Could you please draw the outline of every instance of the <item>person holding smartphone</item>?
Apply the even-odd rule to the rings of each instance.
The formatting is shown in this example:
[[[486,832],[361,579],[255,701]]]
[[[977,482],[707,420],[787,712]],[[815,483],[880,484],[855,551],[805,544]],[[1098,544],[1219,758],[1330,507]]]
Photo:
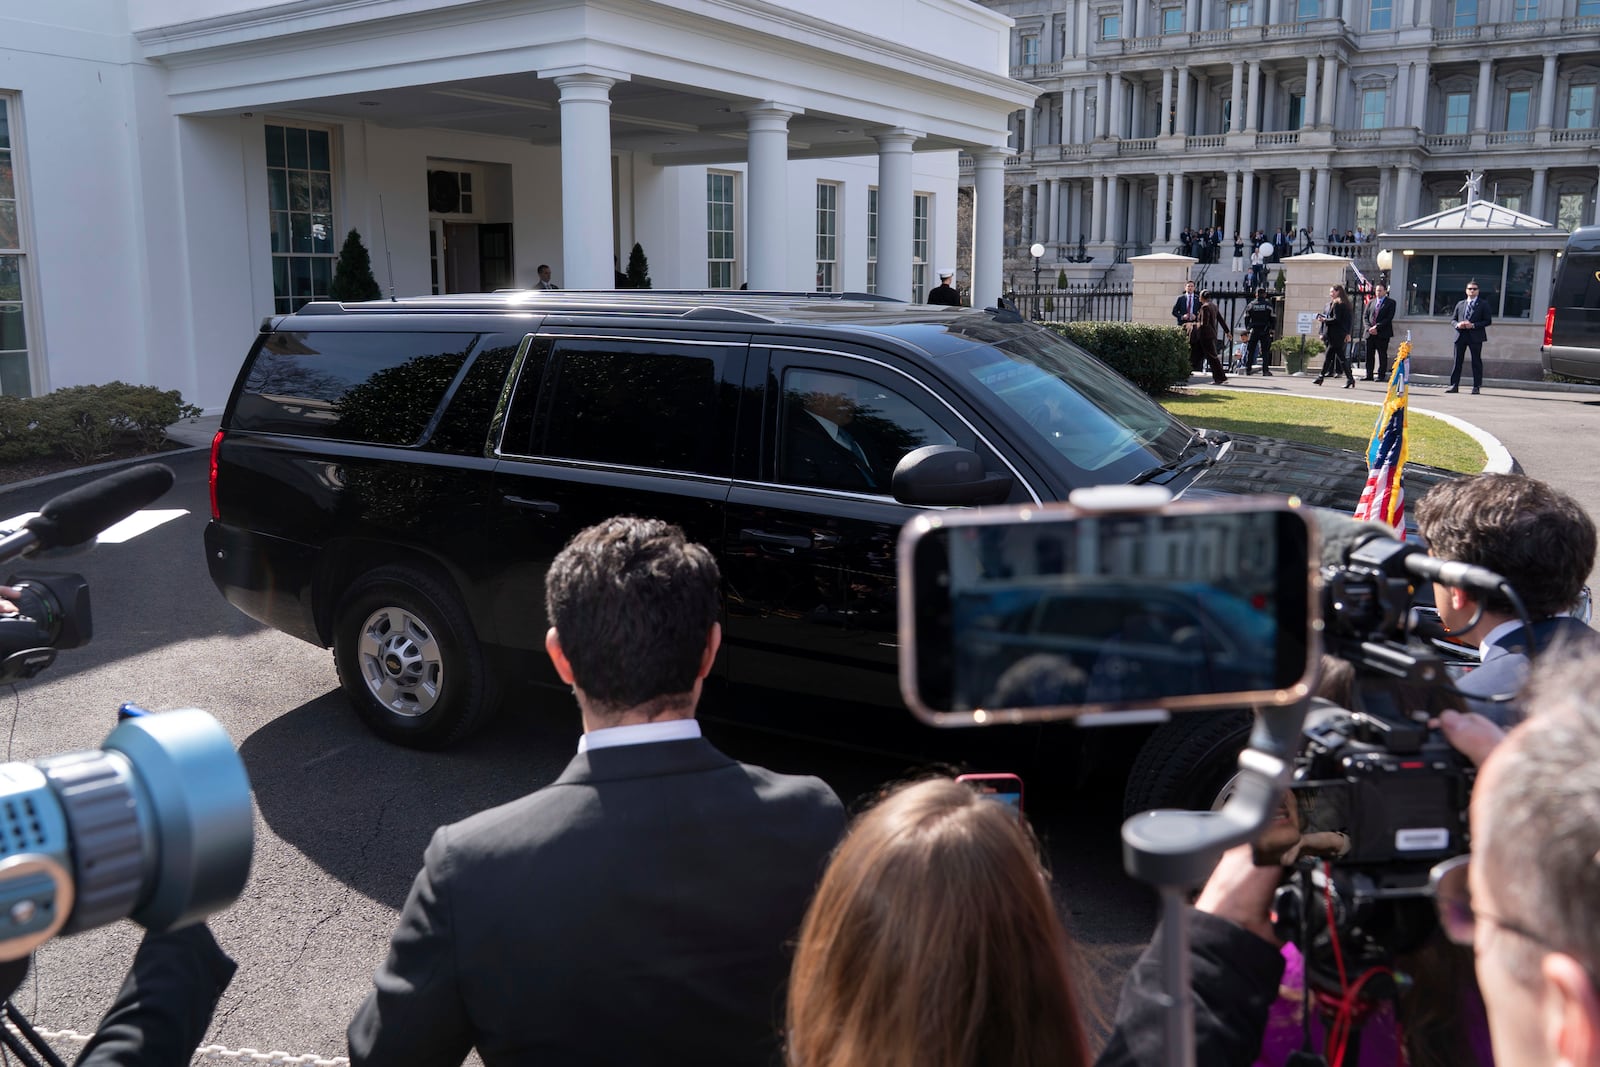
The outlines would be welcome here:
[[[1352,366],[1345,356],[1345,350],[1351,331],[1351,307],[1344,285],[1333,285],[1329,291],[1329,302],[1323,311],[1316,316],[1320,324],[1326,353],[1322,369],[1314,381],[1319,386],[1329,375],[1336,375],[1342,365],[1347,381],[1346,388],[1355,388]]]

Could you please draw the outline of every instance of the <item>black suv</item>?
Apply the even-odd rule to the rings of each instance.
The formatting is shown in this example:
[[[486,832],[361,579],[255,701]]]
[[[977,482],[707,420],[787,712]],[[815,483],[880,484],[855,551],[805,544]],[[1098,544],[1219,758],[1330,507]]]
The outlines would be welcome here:
[[[511,682],[556,680],[544,653],[543,574],[554,555],[578,529],[620,512],[673,520],[718,556],[725,581],[724,639],[716,685],[761,688],[763,697],[731,704],[740,716],[820,734],[923,731],[902,705],[897,685],[896,542],[901,525],[921,507],[1057,501],[1081,485],[1154,481],[1182,494],[1294,493],[1309,503],[1352,510],[1365,482],[1365,462],[1354,453],[1192,430],[1085,351],[1007,311],[937,308],[859,297],[737,293],[564,291],[428,298],[350,305],[315,303],[265,324],[244,363],[212,450],[212,518],[204,538],[212,577],[229,602],[264,623],[334,651],[340,679],[357,710],[376,733],[402,744],[440,748],[481,724]],[[1409,491],[1416,494],[1443,473],[1408,468]]]

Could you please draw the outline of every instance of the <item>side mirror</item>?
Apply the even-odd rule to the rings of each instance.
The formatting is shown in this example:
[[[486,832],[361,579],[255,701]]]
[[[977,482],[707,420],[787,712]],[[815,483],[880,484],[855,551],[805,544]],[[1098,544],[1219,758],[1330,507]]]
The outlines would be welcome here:
[[[1009,473],[984,473],[982,459],[973,451],[949,445],[928,445],[907,453],[896,466],[891,483],[891,492],[895,500],[907,504],[930,506],[977,506],[1002,503],[1009,497],[1014,481]]]

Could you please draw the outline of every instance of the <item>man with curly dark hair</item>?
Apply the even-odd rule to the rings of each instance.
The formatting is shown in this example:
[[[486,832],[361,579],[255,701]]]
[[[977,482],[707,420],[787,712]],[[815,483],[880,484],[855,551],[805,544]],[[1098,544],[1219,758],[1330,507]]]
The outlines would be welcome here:
[[[1442,622],[1459,639],[1479,646],[1482,665],[1457,682],[1458,689],[1470,698],[1469,707],[1504,725],[1518,719],[1516,696],[1528,674],[1531,658],[1554,646],[1600,646],[1600,635],[1569,613],[1580,600],[1596,556],[1596,525],[1575,499],[1536,479],[1514,474],[1483,474],[1438,484],[1421,500],[1416,512],[1418,528],[1434,557],[1482,566],[1505,578],[1527,609],[1533,625],[1525,627],[1509,597],[1436,584],[1433,591]]]

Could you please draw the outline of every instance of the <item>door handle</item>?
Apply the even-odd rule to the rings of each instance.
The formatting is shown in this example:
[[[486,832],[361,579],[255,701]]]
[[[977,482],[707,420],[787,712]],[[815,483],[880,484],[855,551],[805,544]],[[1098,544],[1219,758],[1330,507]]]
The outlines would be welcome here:
[[[535,511],[541,514],[554,515],[559,513],[561,509],[559,503],[546,500],[532,500],[510,495],[503,497],[503,502],[510,505]]]
[[[813,543],[810,536],[782,534],[763,530],[746,528],[740,531],[740,535],[743,540],[792,550],[812,548]]]

